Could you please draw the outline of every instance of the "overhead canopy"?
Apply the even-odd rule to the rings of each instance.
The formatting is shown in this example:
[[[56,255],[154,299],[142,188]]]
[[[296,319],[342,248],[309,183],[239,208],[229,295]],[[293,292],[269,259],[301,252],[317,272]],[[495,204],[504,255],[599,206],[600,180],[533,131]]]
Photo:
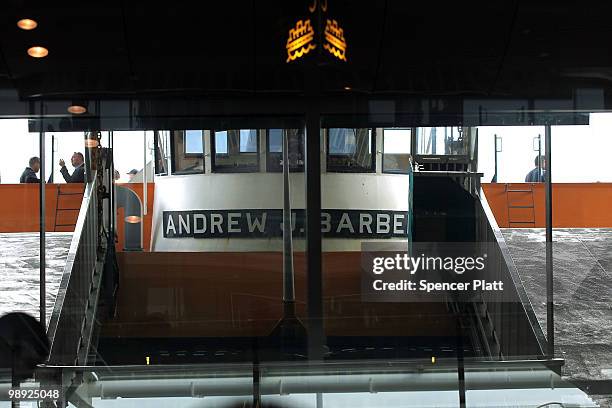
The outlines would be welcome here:
[[[436,123],[470,121],[466,115],[481,123],[516,124],[514,117],[498,118],[493,111],[529,112],[609,109],[611,105],[612,54],[608,52],[612,4],[604,2],[553,3],[549,2],[438,2],[319,0],[328,6],[314,35],[322,36],[326,19],[335,20],[346,41],[346,61],[325,57],[321,44],[317,52],[287,63],[287,42],[289,31],[300,21],[315,17],[308,9],[317,0],[270,1],[232,0],[200,3],[202,8],[195,8],[193,2],[78,2],[74,1],[40,2],[14,0],[4,6],[0,18],[0,116],[37,116],[41,106],[27,101],[59,101],[58,105],[43,108],[44,115],[66,115],[65,106],[75,99],[90,101],[125,101],[106,105],[109,112],[122,117],[273,115],[289,115],[304,112],[305,96],[318,97],[331,116],[375,115],[374,123],[426,123],[424,116],[431,115]],[[25,51],[34,44],[49,48],[49,56],[40,59],[30,58]],[[20,30],[15,23],[25,17],[36,19],[38,27],[31,31]],[[539,115],[523,118],[525,124],[543,121]],[[580,123],[581,119],[564,117],[566,123]],[[91,108],[89,113],[97,116],[105,113]],[[483,103],[489,114],[483,119]]]

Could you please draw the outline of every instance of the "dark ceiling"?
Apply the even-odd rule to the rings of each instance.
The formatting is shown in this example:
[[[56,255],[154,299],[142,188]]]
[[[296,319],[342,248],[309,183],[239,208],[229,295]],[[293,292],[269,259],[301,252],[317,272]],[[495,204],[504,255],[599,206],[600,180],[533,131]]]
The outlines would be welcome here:
[[[391,97],[415,98],[548,99],[572,99],[575,108],[576,93],[585,89],[594,90],[602,109],[612,106],[612,54],[609,50],[612,38],[612,2],[571,2],[529,1],[449,2],[390,0],[368,1],[328,0],[328,15],[337,19],[344,29],[347,42],[347,63],[322,56],[287,64],[285,46],[288,30],[308,14],[307,7],[316,0],[236,0],[192,2],[92,1],[67,1],[39,2],[4,0],[0,16],[0,95],[13,95],[20,101],[81,98],[93,100],[126,99],[169,100],[174,98],[276,100],[282,105],[293,98],[316,93],[330,101],[334,98],[372,99]],[[34,60],[25,53],[30,46],[41,44],[49,49],[48,57]],[[39,21],[38,29],[27,32],[17,28],[16,21],[25,16]]]

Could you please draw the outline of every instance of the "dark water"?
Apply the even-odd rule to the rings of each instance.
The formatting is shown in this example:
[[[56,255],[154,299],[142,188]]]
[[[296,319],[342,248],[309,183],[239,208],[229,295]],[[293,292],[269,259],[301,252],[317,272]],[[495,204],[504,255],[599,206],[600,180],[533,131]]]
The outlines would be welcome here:
[[[555,229],[553,233],[553,274],[555,337],[555,353],[566,360],[563,373],[573,379],[590,380],[612,380],[612,229],[607,228],[571,229]],[[503,234],[528,296],[542,329],[546,334],[546,250],[544,229],[504,229]]]
[[[9,312],[25,312],[39,318],[40,271],[39,267],[40,247],[39,233],[0,233],[0,316]],[[72,238],[72,233],[53,232],[46,234],[46,299],[47,323],[52,311]]]

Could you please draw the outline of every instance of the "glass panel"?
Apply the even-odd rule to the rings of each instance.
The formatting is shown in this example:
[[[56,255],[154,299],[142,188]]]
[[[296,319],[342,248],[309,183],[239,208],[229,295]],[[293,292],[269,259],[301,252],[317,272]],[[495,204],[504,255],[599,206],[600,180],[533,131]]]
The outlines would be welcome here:
[[[304,131],[301,129],[268,129],[268,144],[267,167],[268,172],[282,172],[282,139],[284,132],[289,136],[289,159],[291,171],[303,171],[304,167]]]
[[[147,182],[153,182],[153,174],[154,132],[150,131],[145,132],[141,131],[117,131],[113,133],[113,144],[114,142],[113,156],[114,166],[117,171],[119,178],[115,180],[120,183],[126,182],[129,183],[142,183],[144,174],[145,159],[144,158],[145,146],[147,147],[146,152]]]
[[[75,152],[83,154],[83,140],[84,136],[83,132],[58,132],[53,134],[46,133],[46,152],[47,156],[45,173],[47,176],[47,182],[60,183],[65,183],[66,181],[62,175],[59,160],[63,160],[66,167],[71,175],[75,169],[73,165],[72,158]]]
[[[187,155],[194,154],[198,155],[204,153],[203,146],[203,132],[200,130],[185,130],[185,152]]]
[[[250,153],[257,152],[257,130],[250,130],[240,129],[240,153]]]
[[[536,137],[544,127],[517,127],[479,128],[482,139],[490,142],[479,151],[483,170],[490,178],[494,135],[507,137],[502,149],[507,169],[519,162],[516,183],[485,184],[485,195],[501,231],[488,217],[482,197],[470,193],[462,179],[479,175],[416,174],[380,174],[322,173],[323,299],[325,341],[323,364],[300,367],[299,362],[307,359],[304,345],[288,347],[275,336],[294,328],[296,314],[304,322],[307,315],[303,174],[290,174],[294,265],[284,263],[280,174],[262,174],[165,177],[155,185],[158,214],[152,214],[153,195],[149,194],[148,215],[142,215],[143,246],[133,251],[119,245],[117,260],[122,272],[122,286],[116,301],[118,313],[103,320],[97,352],[86,364],[152,364],[158,367],[92,368],[97,375],[79,391],[92,393],[93,405],[150,404],[188,405],[194,395],[210,397],[222,380],[228,395],[215,395],[219,404],[252,397],[236,384],[251,383],[253,352],[263,359],[258,369],[264,384],[281,384],[274,393],[264,393],[263,402],[316,405],[317,400],[340,406],[361,403],[392,406],[408,399],[418,406],[457,406],[462,385],[458,380],[459,360],[465,368],[466,406],[514,405],[536,406],[571,400],[574,406],[595,406],[587,395],[548,372],[525,361],[504,361],[498,364],[490,359],[540,356],[536,339],[541,327],[546,329],[544,213],[544,184],[520,181],[531,168],[533,158],[545,150]],[[557,355],[569,355],[564,369],[571,378],[603,377],[610,371],[608,332],[610,243],[609,218],[611,171],[606,161],[609,115],[591,115],[589,126],[553,126],[554,235],[555,279]],[[527,296],[501,302],[494,290],[482,290],[486,297],[477,304],[496,325],[496,336],[479,335],[481,314],[459,298],[420,305],[405,302],[369,302],[361,297],[363,242],[396,243],[407,249],[427,241],[438,245],[461,240],[474,245],[487,244],[488,264],[482,276],[491,282],[504,280],[512,296]],[[0,232],[0,247],[8,284],[3,289],[4,305],[30,300],[31,314],[37,315],[37,222],[36,206],[38,185],[4,184],[5,200],[1,225],[22,231]],[[47,308],[53,306],[72,236],[56,222],[83,200],[82,186],[73,191],[47,185]],[[139,163],[151,132],[116,132],[117,163]],[[24,133],[24,146],[3,143],[2,173],[20,175],[13,167],[37,153],[36,133]],[[223,131],[217,145],[229,155],[250,154],[257,132]],[[411,154],[404,142],[409,133],[402,129],[386,129],[383,135],[383,169],[389,170],[390,158]],[[280,154],[283,131],[289,134],[290,155],[303,151],[303,133],[296,129],[269,131],[269,157]],[[355,156],[359,150],[359,134],[334,135],[334,156]],[[84,151],[81,135],[58,134],[51,151]],[[282,293],[283,268],[295,268],[296,301],[287,303]],[[192,372],[189,363],[222,363],[247,362],[245,371],[226,369],[205,374],[201,365]],[[135,203],[146,203],[141,183],[116,187],[136,193]],[[154,398],[127,399],[139,395],[135,386],[158,390]],[[415,188],[415,230],[408,227],[412,208],[408,193]],[[178,376],[194,379],[192,388],[172,388]],[[264,363],[268,356],[293,362],[276,367]],[[189,152],[187,132],[177,131],[184,141],[178,152]],[[129,222],[126,207],[117,211],[118,222]],[[425,381],[401,382],[402,377],[415,374]],[[126,387],[105,387],[105,381],[117,381]],[[401,360],[413,360],[413,367],[399,368]],[[376,146],[374,131],[367,146]],[[352,364],[338,365],[338,360],[354,360]],[[28,293],[16,287],[26,281]],[[587,358],[576,349],[588,347]],[[125,238],[124,231],[118,230],[119,241]],[[278,328],[283,318],[290,326]],[[64,202],[60,190],[71,198]],[[46,167],[58,167],[51,159]]]
[[[373,134],[372,129],[354,128],[332,128],[328,130],[328,147],[327,170],[337,172],[369,172],[374,171],[374,165],[372,144]]]
[[[609,134],[612,127],[612,113],[590,113],[588,126],[552,126],[553,147],[551,154],[553,182],[558,183],[612,183],[612,168],[610,161],[610,154],[612,150],[612,139]],[[542,134],[542,145],[544,142],[544,134]]]
[[[218,131],[216,132],[215,133],[215,153],[218,155],[225,155],[229,153],[228,146],[228,132],[226,131]]]
[[[152,219],[144,217],[143,231],[147,231],[141,251],[124,249],[129,226],[118,232],[121,249],[118,262],[122,275],[121,293],[118,298],[116,318],[109,319],[105,334],[98,344],[99,353],[107,364],[177,364],[249,362],[253,352],[283,360],[295,357],[292,350],[283,349],[276,341],[281,322],[291,325],[294,314],[286,309],[291,305],[301,318],[305,315],[305,299],[299,289],[304,287],[305,276],[304,243],[305,221],[304,174],[290,174],[289,223],[284,223],[284,188],[282,175],[260,172],[249,174],[232,174],[209,172],[203,176],[185,175],[155,179],[155,204]],[[239,131],[230,129],[216,132],[211,142],[226,155],[215,151],[216,167],[222,159],[233,160],[252,158],[255,165],[258,152],[240,152],[241,140],[244,150],[251,150],[258,137],[256,130]],[[295,254],[292,266],[296,290],[290,303],[283,291],[284,254],[288,256]],[[292,233],[292,254],[287,253],[284,240],[288,236],[283,226],[288,224]],[[253,338],[261,338],[262,342],[253,349]],[[303,343],[294,354],[305,355]],[[126,220],[125,210],[116,219]],[[140,190],[132,189],[141,199]]]
[[[378,1],[209,2],[204,14],[182,1],[151,6],[136,2],[83,5],[60,1],[53,9],[42,2],[4,1],[0,71],[0,118],[21,118],[0,127],[0,312],[20,310],[52,323],[54,358],[36,368],[36,380],[61,382],[73,406],[221,408],[225,406],[342,407],[612,407],[612,59],[609,54],[611,2],[458,2],[451,4]],[[44,342],[22,339],[34,333],[0,321],[0,407],[40,405],[7,401],[9,362],[31,363]],[[105,143],[83,146],[84,131],[116,132]],[[41,18],[36,32],[17,31],[15,16]],[[48,44],[48,59],[28,59],[26,47]],[[61,43],[70,21],[87,40]],[[119,183],[112,185],[104,161],[114,154]],[[87,165],[88,184],[72,179],[84,158]],[[458,242],[467,252],[441,251]],[[156,139],[148,129],[169,129]],[[146,184],[154,170],[166,175]]]
[[[417,128],[416,141],[417,155],[467,155],[468,151],[467,138],[464,138],[463,129],[459,127],[424,127]]]
[[[271,153],[282,153],[282,141],[283,129],[268,129],[268,151]]]
[[[553,274],[555,353],[565,358],[564,375],[570,379],[594,378],[593,373],[611,372],[609,302],[612,295],[612,287],[610,283],[612,236],[609,228],[612,222],[608,209],[612,203],[611,187],[612,169],[609,164],[609,153],[612,143],[609,136],[612,123],[612,113],[593,113],[588,116],[588,123],[551,126],[550,162],[541,159],[546,157],[546,126],[504,126],[479,128],[479,170],[485,174],[484,179],[497,181],[483,184],[483,190],[525,293],[525,304],[532,305],[535,320],[546,334],[549,328],[546,277],[549,272]],[[552,243],[547,243],[546,222],[547,188],[544,178],[551,176],[552,210]],[[547,248],[551,249],[553,269],[547,269]],[[600,406],[610,406],[610,397],[604,397]],[[513,322],[506,316],[505,322]]]
[[[155,131],[155,141],[154,145],[155,151],[155,158],[156,162],[155,169],[155,175],[168,175],[168,162],[170,150],[170,131]]]
[[[173,147],[172,152],[173,174],[204,173],[204,157],[201,138],[203,131],[176,130],[172,131]],[[200,141],[197,140],[199,136]]]
[[[409,214],[410,203],[410,175],[380,174],[374,172],[373,148],[376,144],[376,137],[384,137],[370,128],[332,128],[326,130],[327,142],[327,171],[320,174],[321,192],[322,279],[323,325],[328,336],[325,340],[329,350],[325,360],[351,360],[363,357],[377,359],[390,352],[410,358],[422,357],[419,345],[406,337],[406,328],[410,327],[424,337],[435,335],[427,329],[428,322],[443,307],[426,307],[432,314],[428,316],[415,317],[413,306],[399,303],[370,301],[366,296],[367,286],[369,252],[368,245],[385,247],[396,246],[406,250],[410,240]],[[330,404],[352,403],[357,400],[363,400],[364,396],[356,392],[337,399],[330,395],[323,395],[322,399]],[[426,342],[432,351],[435,343],[428,338]],[[330,384],[338,379],[328,376]],[[396,343],[393,339],[406,339]]]
[[[484,173],[483,181],[490,182],[494,180],[499,183],[543,182],[544,169],[538,169],[538,157],[545,154],[544,143],[544,127],[538,126],[506,126],[494,127],[478,127],[479,162],[478,167],[479,171]],[[545,168],[545,162],[541,161]]]
[[[356,147],[356,129],[330,129],[328,135],[329,133],[329,153],[332,155],[340,154],[345,155],[350,155],[355,153]]]
[[[42,175],[41,160],[40,138],[40,134],[29,128],[27,119],[0,119],[0,195],[6,198],[2,200],[0,212],[0,317],[12,312],[22,312],[34,316],[38,321],[40,300],[40,261],[43,256],[40,252],[40,179]],[[70,243],[70,234],[63,233],[59,234],[46,233],[47,244],[56,246],[55,254],[47,254],[47,262],[45,266],[47,277],[46,313],[48,318],[53,308],[62,273],[61,267],[65,261]],[[8,329],[4,326],[0,333],[0,369],[11,367],[5,353],[9,350],[5,342]],[[75,151],[83,152],[83,133],[79,132],[78,144],[68,146],[70,155]],[[49,177],[51,168],[60,168],[56,163],[52,163],[49,155],[46,155],[45,178]],[[54,185],[47,185],[45,192],[49,201],[59,187]],[[83,183],[64,187],[82,190]],[[45,135],[46,150],[49,152],[50,135]],[[57,261],[58,266],[50,265],[49,259]],[[47,219],[48,213],[42,214]]]
[[[383,172],[394,173],[407,173],[410,165],[410,155],[411,129],[383,129]]]
[[[259,158],[258,153],[258,131],[254,129],[241,129],[237,130],[214,131],[214,140],[215,152],[213,164],[213,170],[219,172],[254,172],[258,171]]]

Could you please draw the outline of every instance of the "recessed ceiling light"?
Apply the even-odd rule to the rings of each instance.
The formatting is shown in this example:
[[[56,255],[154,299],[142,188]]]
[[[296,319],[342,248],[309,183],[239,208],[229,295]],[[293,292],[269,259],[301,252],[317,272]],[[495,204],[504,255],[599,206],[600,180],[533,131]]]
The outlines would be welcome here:
[[[350,86],[346,86],[345,85],[344,90],[350,91],[352,88]]]
[[[34,47],[30,47],[27,51],[28,55],[35,58],[42,58],[47,56],[49,52],[45,47],[39,46],[32,46]]]
[[[72,105],[67,108],[67,110],[68,112],[76,115],[79,115],[84,113],[87,112],[87,111],[86,107],[79,105]]]
[[[18,27],[23,30],[32,30],[36,28],[38,24],[36,21],[31,19],[26,18],[18,21],[17,24]]]

